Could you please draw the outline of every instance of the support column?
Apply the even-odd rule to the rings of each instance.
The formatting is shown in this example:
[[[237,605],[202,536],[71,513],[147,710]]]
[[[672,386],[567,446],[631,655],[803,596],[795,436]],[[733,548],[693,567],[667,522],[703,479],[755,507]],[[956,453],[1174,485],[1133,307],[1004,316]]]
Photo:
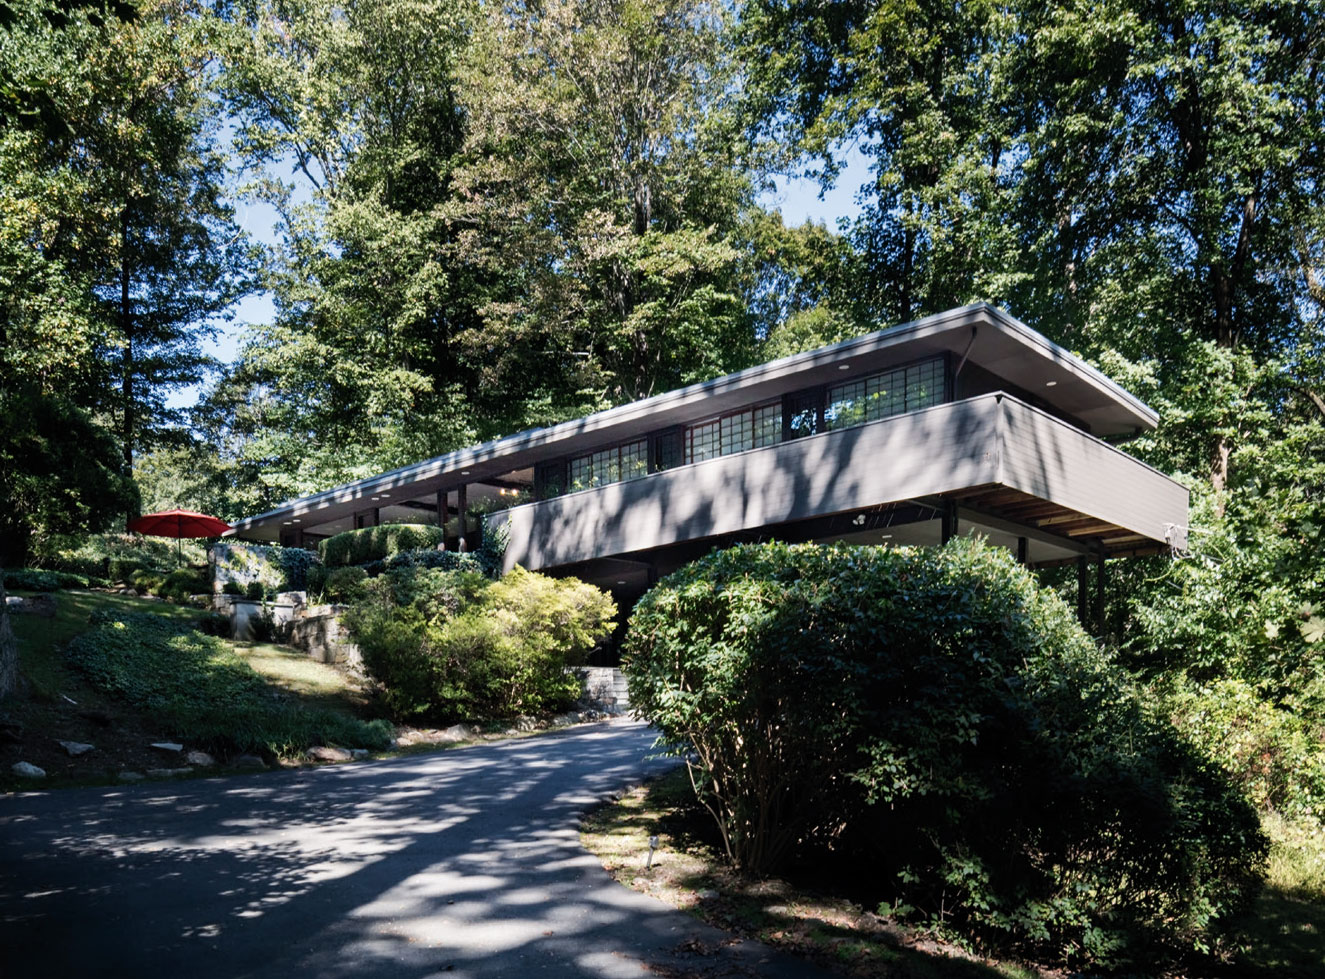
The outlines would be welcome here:
[[[1105,596],[1106,574],[1106,554],[1102,547],[1096,552],[1096,589],[1095,606],[1096,636],[1102,639],[1105,634]]]
[[[1023,566],[1028,566],[1028,539],[1025,537],[1019,537],[1017,547],[1017,562]]]
[[[439,488],[436,493],[436,503],[437,525],[442,531],[442,540],[444,547],[446,537],[445,528],[448,517],[448,509],[447,492]]]
[[[1077,615],[1080,623],[1085,630],[1090,631],[1088,572],[1087,555],[1079,555],[1077,559]]]
[[[955,502],[945,500],[941,517],[941,543],[945,544],[953,537],[958,536],[958,525],[957,508]]]
[[[458,530],[458,548],[461,553],[468,551],[467,537],[467,483],[461,483],[457,490]]]

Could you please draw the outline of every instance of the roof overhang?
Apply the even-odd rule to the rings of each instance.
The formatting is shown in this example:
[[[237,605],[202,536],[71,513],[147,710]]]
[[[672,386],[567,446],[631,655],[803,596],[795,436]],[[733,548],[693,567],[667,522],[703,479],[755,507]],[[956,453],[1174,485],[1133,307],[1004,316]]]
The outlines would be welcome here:
[[[839,381],[849,369],[852,376],[945,353],[999,375],[1038,396],[1057,409],[1084,421],[1098,437],[1128,435],[1157,426],[1157,414],[1093,367],[998,308],[980,303],[941,313],[552,426],[528,430],[303,497],[234,523],[236,536],[275,540],[283,523],[298,519],[306,529],[378,505],[372,498],[388,492],[392,499],[417,498],[465,483],[478,483],[547,459],[637,437],[665,427],[686,424],[802,388]]]

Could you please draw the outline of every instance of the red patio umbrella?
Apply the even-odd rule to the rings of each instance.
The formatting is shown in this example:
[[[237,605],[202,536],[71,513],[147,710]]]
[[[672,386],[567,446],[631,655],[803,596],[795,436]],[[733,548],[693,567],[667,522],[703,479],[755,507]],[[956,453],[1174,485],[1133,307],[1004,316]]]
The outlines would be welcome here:
[[[216,537],[232,529],[230,525],[219,518],[197,512],[176,509],[167,511],[139,516],[128,523],[127,527],[129,531],[147,535],[173,538],[177,539],[177,565],[179,561],[180,542],[184,538]]]

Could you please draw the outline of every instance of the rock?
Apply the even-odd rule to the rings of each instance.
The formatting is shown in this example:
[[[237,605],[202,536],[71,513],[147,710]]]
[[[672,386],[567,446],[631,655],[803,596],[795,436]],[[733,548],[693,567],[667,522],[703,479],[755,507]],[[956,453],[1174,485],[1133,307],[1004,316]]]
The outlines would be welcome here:
[[[168,778],[192,773],[192,769],[187,767],[182,768],[158,768],[148,769],[147,774],[154,778]]]
[[[160,742],[158,743],[152,743],[151,747],[167,753],[181,753],[184,745],[171,742]]]
[[[350,751],[338,748],[323,746],[317,746],[307,749],[306,757],[316,761],[331,762],[348,761],[353,757]]]
[[[715,900],[719,895],[718,891],[711,889],[705,889],[697,892],[697,897],[701,900]]]
[[[477,736],[479,732],[477,727],[470,725],[460,724],[456,724],[439,732],[439,738],[443,740],[464,740]]]
[[[61,745],[67,752],[70,756],[75,757],[94,750],[94,746],[90,744],[64,740],[58,740],[57,743]]]
[[[25,761],[20,761],[11,765],[11,771],[18,776],[26,778],[45,778],[46,772],[42,769]]]
[[[247,769],[264,769],[267,767],[263,759],[257,756],[249,754],[241,754],[233,759],[232,763],[235,767]]]
[[[521,716],[516,718],[510,729],[517,732],[527,732],[535,730],[539,727],[539,722],[534,718],[527,716]]]
[[[368,749],[357,748],[353,749],[350,749],[350,754],[354,760],[360,760],[366,758],[370,753]]]
[[[144,780],[146,776],[138,772],[125,770],[118,773],[117,777],[120,782],[139,782]]]
[[[187,752],[185,759],[190,766],[205,767],[211,767],[215,765],[215,760],[210,754],[197,750]]]
[[[25,614],[48,618],[53,618],[56,613],[56,598],[48,593],[24,597],[14,596],[6,596],[6,609],[12,614]]]

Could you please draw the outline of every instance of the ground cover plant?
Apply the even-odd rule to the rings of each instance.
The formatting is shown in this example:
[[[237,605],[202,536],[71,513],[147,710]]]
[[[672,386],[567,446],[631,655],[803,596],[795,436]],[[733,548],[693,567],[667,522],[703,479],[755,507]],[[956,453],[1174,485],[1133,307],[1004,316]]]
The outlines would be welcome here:
[[[808,856],[842,860],[878,875],[877,903],[981,943],[1063,961],[1119,965],[1216,945],[1257,893],[1266,845],[1252,807],[1149,706],[1077,624],[1068,608],[1002,552],[973,541],[956,541],[939,550],[753,545],[713,553],[664,580],[637,605],[627,634],[625,660],[633,706],[653,721],[676,751],[693,751],[696,792],[713,814],[731,860],[756,875]]]
[[[574,578],[552,578],[517,568],[496,581],[474,571],[449,570],[402,564],[369,581],[357,577],[351,586],[366,597],[353,606],[345,619],[361,651],[366,671],[383,685],[383,698],[395,718],[428,718],[439,720],[506,717],[550,711],[570,705],[579,693],[579,682],[565,667],[582,663],[595,646],[611,635],[616,608],[609,595]]]
[[[391,727],[383,721],[365,722],[339,711],[282,702],[269,683],[223,641],[198,631],[190,624],[155,615],[139,613],[98,613],[93,628],[71,640],[66,653],[70,661],[94,686],[150,714],[174,736],[224,753],[260,751],[274,756],[288,755],[318,743],[380,749],[391,743]]]

